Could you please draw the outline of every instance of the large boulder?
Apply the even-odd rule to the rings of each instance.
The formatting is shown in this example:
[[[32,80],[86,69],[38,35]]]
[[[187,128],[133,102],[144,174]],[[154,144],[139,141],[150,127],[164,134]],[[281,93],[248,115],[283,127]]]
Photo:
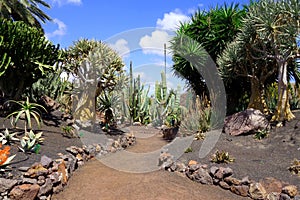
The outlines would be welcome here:
[[[247,109],[247,110],[239,112],[225,118],[225,124],[224,122],[223,132],[230,135],[237,135],[246,134],[260,130],[270,129],[269,128],[270,124],[263,113],[261,111],[251,108]]]

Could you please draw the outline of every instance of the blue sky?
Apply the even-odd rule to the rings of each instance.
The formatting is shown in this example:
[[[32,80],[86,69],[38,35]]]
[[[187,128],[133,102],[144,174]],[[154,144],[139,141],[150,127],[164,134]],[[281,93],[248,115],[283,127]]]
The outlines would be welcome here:
[[[51,6],[51,10],[43,10],[54,20],[43,25],[47,38],[55,44],[60,44],[62,48],[67,48],[81,38],[94,39],[104,41],[117,51],[123,58],[126,68],[128,68],[129,62],[132,61],[135,74],[139,74],[145,84],[153,84],[156,80],[160,80],[160,72],[164,67],[164,52],[163,45],[168,43],[180,21],[188,21],[190,16],[198,9],[208,9],[217,5],[223,5],[225,1],[229,4],[233,2],[241,4],[247,4],[249,0],[232,1],[216,0],[211,1],[197,0],[131,0],[127,1],[117,0],[102,1],[96,0],[49,0],[47,1]],[[167,61],[168,83],[170,87],[175,87],[179,84],[184,84],[177,79],[173,77],[170,68],[172,64],[171,55],[168,51]]]

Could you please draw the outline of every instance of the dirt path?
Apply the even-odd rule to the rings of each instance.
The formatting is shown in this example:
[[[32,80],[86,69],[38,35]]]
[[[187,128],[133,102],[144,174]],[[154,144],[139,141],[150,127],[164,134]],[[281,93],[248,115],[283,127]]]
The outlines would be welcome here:
[[[73,174],[68,184],[62,192],[53,196],[52,200],[122,200],[140,199],[147,200],[151,199],[160,200],[177,200],[186,199],[195,200],[213,200],[217,199],[228,200],[244,200],[248,198],[243,198],[232,193],[215,186],[202,185],[192,181],[185,177],[182,177],[174,173],[163,171],[156,171],[148,173],[128,173],[115,170],[106,166],[96,159],[87,163]],[[158,133],[149,137],[143,138],[138,138],[136,145],[128,149],[128,151],[142,153],[156,150],[165,145],[166,143]]]

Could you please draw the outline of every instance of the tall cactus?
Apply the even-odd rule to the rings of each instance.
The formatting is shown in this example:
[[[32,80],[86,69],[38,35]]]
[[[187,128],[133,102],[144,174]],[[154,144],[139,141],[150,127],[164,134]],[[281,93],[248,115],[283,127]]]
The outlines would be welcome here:
[[[1,60],[0,61],[0,77],[4,74],[10,63],[11,59],[12,58],[8,56],[7,53],[4,53],[2,56]],[[0,46],[2,45],[3,41],[3,37],[0,37]]]
[[[125,101],[127,102],[127,106],[129,111],[130,121],[133,122],[139,122],[143,124],[146,124],[150,122],[149,105],[150,107],[150,98],[148,97],[149,89],[145,89],[143,84],[142,86],[139,75],[138,75],[137,79],[133,78],[132,66],[132,62],[130,62],[129,87],[124,93],[127,98],[125,96]]]

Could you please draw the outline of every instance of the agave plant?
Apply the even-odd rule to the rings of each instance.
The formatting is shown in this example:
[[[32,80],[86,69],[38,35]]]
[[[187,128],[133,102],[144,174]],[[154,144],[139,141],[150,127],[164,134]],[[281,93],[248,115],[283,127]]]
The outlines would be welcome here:
[[[33,152],[38,153],[40,149],[40,144],[42,144],[44,140],[42,137],[43,132],[40,132],[36,134],[31,130],[28,133],[25,129],[25,136],[22,138],[20,142],[21,146],[17,147],[23,152]]]
[[[39,132],[35,134],[31,129],[29,132],[25,131],[25,136],[22,138],[27,141],[32,141],[34,140],[36,144],[40,144],[43,143],[44,139],[43,137],[42,139],[42,136],[43,132]]]
[[[29,129],[32,129],[32,125],[31,116],[34,118],[37,123],[38,127],[40,127],[41,123],[41,117],[39,112],[40,112],[39,108],[43,109],[46,113],[47,111],[43,106],[36,103],[31,103],[29,102],[29,98],[27,97],[26,101],[18,101],[10,100],[5,103],[12,102],[18,104],[20,107],[20,109],[8,115],[6,118],[8,118],[16,115],[14,122],[14,126],[16,126],[17,123],[22,115],[25,115],[26,121],[28,125]]]
[[[17,132],[11,133],[9,132],[7,128],[6,127],[5,131],[0,133],[0,141],[2,144],[3,145],[8,143],[9,144],[14,141],[18,141],[20,140],[16,137],[15,137],[17,134]]]

